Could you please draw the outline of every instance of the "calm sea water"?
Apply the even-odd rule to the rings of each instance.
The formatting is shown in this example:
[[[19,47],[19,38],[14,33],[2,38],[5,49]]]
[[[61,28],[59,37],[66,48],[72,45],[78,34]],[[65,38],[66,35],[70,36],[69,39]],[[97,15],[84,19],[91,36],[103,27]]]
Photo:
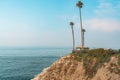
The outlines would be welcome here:
[[[56,60],[57,60],[60,56],[65,55],[68,53],[70,53],[71,49],[69,48],[0,48],[0,80],[28,80],[32,79],[35,75],[39,73],[45,68],[49,66]]]

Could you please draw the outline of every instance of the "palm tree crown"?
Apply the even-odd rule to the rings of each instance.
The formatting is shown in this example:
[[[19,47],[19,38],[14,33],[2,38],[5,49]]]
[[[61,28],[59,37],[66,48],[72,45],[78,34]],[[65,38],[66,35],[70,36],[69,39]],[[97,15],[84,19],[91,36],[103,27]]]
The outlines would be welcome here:
[[[75,24],[72,22],[70,22],[70,25],[73,26]]]
[[[80,8],[82,8],[83,4],[81,1],[77,1],[79,2],[75,5],[78,6]]]
[[[85,32],[87,30],[83,29],[82,28],[82,32]]]

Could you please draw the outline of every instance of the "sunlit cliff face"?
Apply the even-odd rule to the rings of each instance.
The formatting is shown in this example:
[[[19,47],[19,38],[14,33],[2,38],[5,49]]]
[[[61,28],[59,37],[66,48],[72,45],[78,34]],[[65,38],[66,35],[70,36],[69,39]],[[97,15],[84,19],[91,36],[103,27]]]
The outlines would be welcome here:
[[[53,79],[64,80],[84,80],[82,79],[87,80],[109,80],[107,79],[114,80],[119,80],[120,76],[119,73],[120,75],[119,69],[120,71],[120,65],[118,63],[119,60],[117,59],[119,59],[118,56],[110,57],[110,60],[108,62],[104,62],[104,64],[100,67],[98,67],[96,72],[93,70],[96,70],[92,68],[95,67],[97,60],[96,58],[92,59],[92,63],[91,60],[89,63],[85,64],[87,62],[82,61],[78,61],[78,59],[77,60],[74,58],[78,58],[77,57],[73,55],[67,55],[69,56],[62,57],[57,61],[55,62],[49,67],[43,70],[43,72],[42,72],[36,76],[35,77],[33,80],[47,80],[51,79],[55,80]],[[89,67],[88,69],[84,66],[88,65],[90,66]],[[91,73],[92,74],[87,74],[87,73]],[[99,65],[100,63],[96,64]],[[88,64],[92,64],[90,65]]]

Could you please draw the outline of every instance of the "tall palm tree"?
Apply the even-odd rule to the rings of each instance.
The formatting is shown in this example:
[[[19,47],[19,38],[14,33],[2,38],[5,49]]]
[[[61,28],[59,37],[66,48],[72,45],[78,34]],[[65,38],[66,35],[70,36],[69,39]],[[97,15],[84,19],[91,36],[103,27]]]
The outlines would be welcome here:
[[[84,46],[84,34],[86,30],[84,29],[82,29],[83,39],[82,37],[83,44],[83,48]]]
[[[75,51],[75,43],[74,32],[73,25],[75,24],[72,22],[70,22],[70,24],[72,31],[73,43],[73,48],[72,53],[76,52]]]
[[[83,5],[84,4],[80,1],[77,1],[79,2],[75,5],[79,8],[80,16],[80,20],[81,32],[81,37],[82,49],[84,46],[84,31],[82,25],[82,18],[81,13],[81,9]]]

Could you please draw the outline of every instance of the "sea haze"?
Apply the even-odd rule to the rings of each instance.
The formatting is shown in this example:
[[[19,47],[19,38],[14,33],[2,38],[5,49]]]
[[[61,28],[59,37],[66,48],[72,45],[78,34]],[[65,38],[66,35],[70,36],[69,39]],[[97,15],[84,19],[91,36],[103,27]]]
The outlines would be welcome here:
[[[35,75],[39,73],[45,68],[49,66],[56,60],[62,56],[67,54],[70,53],[71,49],[69,48],[0,48],[0,80],[28,80],[32,79]]]

